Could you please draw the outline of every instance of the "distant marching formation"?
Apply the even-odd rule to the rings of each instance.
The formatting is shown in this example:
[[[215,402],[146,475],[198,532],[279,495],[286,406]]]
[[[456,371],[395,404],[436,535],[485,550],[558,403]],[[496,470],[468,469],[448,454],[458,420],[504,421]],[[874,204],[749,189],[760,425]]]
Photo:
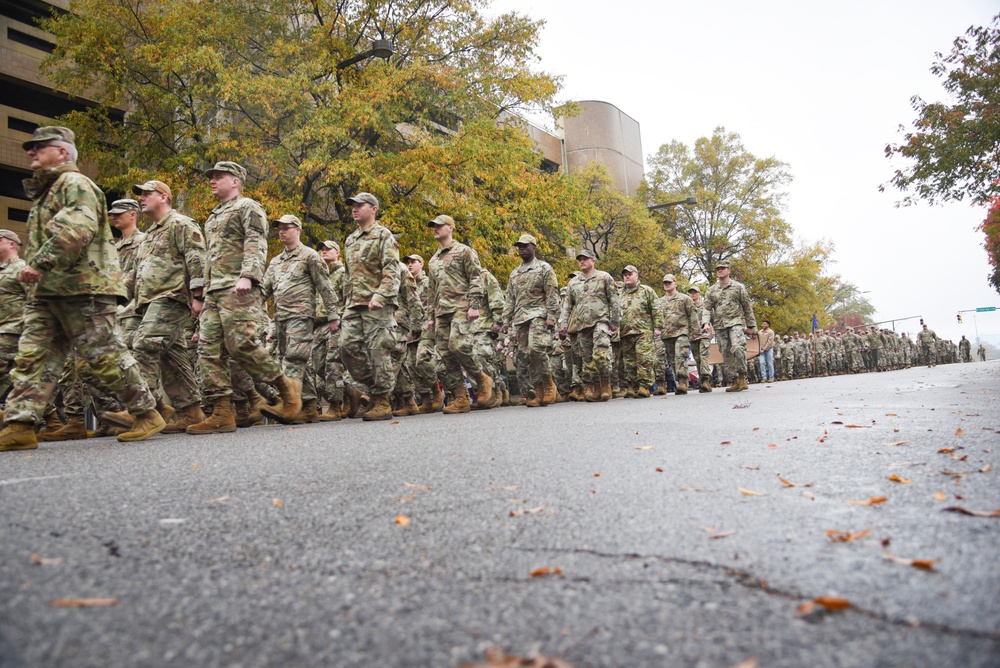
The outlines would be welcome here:
[[[24,187],[33,200],[25,243],[14,232],[0,229],[0,396],[6,396],[0,451],[37,448],[37,442],[115,435],[122,442],[141,441],[161,432],[200,435],[231,432],[269,420],[290,424],[359,418],[372,421],[439,411],[450,415],[511,404],[508,367],[515,369],[523,405],[535,408],[567,400],[597,402],[667,393],[711,392],[721,373],[729,393],[746,390],[750,380],[774,380],[776,366],[783,378],[900,368],[913,363],[917,349],[928,364],[954,360],[954,347],[925,328],[917,343],[876,330],[777,340],[766,321],[759,334],[746,287],[731,278],[729,262],[718,262],[715,282],[703,297],[697,287],[681,293],[673,274],[663,276],[664,297],[641,283],[635,266],[625,266],[620,283],[596,267],[597,257],[587,249],[577,253],[579,268],[561,289],[552,266],[536,256],[537,239],[525,233],[512,244],[522,260],[503,289],[472,248],[455,240],[456,220],[442,213],[426,223],[439,247],[427,263],[417,253],[400,257],[396,237],[379,220],[379,200],[367,191],[348,198],[356,228],[341,245],[328,239],[315,250],[301,244],[302,221],[290,213],[270,221],[259,203],[241,195],[248,173],[238,162],[220,161],[204,173],[218,202],[202,227],[174,209],[171,186],[155,179],[132,187],[136,199],[117,199],[108,210],[103,192],[78,169],[74,132],[64,126],[39,127],[23,146],[34,170]],[[761,365],[747,364],[747,338],[760,337]],[[267,236],[273,224],[283,249],[267,263]],[[713,337],[724,359],[720,370],[708,363]],[[87,408],[100,417],[96,434],[86,430]],[[116,242],[108,219],[122,235]]]

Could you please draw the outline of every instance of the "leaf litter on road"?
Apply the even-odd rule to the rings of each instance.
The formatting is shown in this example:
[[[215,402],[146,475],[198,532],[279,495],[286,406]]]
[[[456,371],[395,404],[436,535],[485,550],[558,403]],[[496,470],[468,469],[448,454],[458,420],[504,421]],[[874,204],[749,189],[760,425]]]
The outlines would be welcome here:
[[[490,648],[485,651],[486,663],[467,663],[459,664],[459,668],[573,668],[572,665],[558,658],[552,658],[540,656],[524,657],[509,655],[499,648]]]
[[[805,616],[813,613],[818,609],[830,612],[835,612],[845,610],[851,608],[852,604],[845,599],[831,596],[822,596],[817,598],[804,602],[797,607],[795,615],[799,617]]]
[[[970,510],[962,507],[954,506],[943,508],[943,511],[949,512],[953,512],[970,516],[981,517],[1000,517],[1000,509],[997,509],[989,511]]]
[[[534,508],[524,509],[518,509],[510,511],[509,514],[510,517],[515,517],[524,515],[529,514],[533,514],[541,512],[545,507],[544,505],[540,505]]]
[[[539,577],[553,575],[561,575],[564,573],[560,567],[542,567],[534,570],[529,573],[530,577]]]
[[[849,500],[848,503],[861,506],[871,506],[881,504],[887,502],[887,497],[881,496],[873,497],[866,500]]]
[[[108,598],[98,597],[96,598],[77,598],[59,599],[49,600],[49,605],[56,607],[103,607],[117,605],[120,600],[113,598]]]
[[[871,534],[874,528],[869,528],[864,530],[854,533],[828,529],[826,533],[832,541],[836,543],[841,542],[850,542],[867,536]]]
[[[65,559],[61,557],[57,558],[45,558],[33,553],[30,556],[30,561],[35,564],[41,566],[52,566],[61,564]]]
[[[942,561],[939,559],[911,559],[899,557],[886,552],[883,556],[890,561],[901,564],[924,570],[934,570],[934,566]]]

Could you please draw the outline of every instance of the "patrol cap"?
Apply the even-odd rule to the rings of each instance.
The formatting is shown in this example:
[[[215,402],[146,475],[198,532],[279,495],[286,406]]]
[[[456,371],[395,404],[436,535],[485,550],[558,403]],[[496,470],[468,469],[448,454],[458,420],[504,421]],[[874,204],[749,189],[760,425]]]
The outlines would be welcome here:
[[[638,270],[635,266],[630,264],[625,266],[622,271],[623,274],[629,273],[633,273],[638,274]]]
[[[247,170],[241,165],[235,162],[227,161],[221,161],[216,163],[213,167],[204,172],[205,176],[210,176],[216,172],[220,172],[229,173],[240,179],[241,182],[245,182],[247,174]]]
[[[121,214],[130,211],[141,212],[141,207],[138,201],[131,199],[120,199],[114,201],[111,208],[108,210],[108,214]]]
[[[66,127],[60,126],[43,126],[35,129],[32,138],[22,143],[22,147],[25,151],[29,150],[36,144],[52,141],[60,141],[75,145],[75,136],[72,130]]]
[[[595,255],[592,251],[585,249],[581,249],[576,255],[577,260],[583,257],[590,259],[595,260],[597,259]]]
[[[513,245],[518,246],[530,244],[537,246],[537,242],[535,237],[531,235],[527,234],[522,234],[518,239]]]
[[[663,276],[662,282],[667,283],[676,283],[676,280],[674,275],[669,273]]]
[[[730,262],[727,260],[720,260],[716,262],[716,266],[715,267],[716,269],[721,268],[730,268]]]
[[[302,230],[302,224],[301,220],[297,217],[290,214],[286,214],[273,221],[277,225],[283,224],[287,224],[292,225]]]
[[[378,208],[379,204],[378,199],[370,193],[366,192],[362,192],[350,197],[345,201],[350,204],[356,204],[367,203]]]
[[[14,232],[10,230],[4,229],[0,229],[0,238],[12,240],[19,245],[22,245],[22,242],[19,236]]]
[[[156,180],[150,180],[142,184],[133,185],[131,189],[132,193],[138,196],[145,192],[158,192],[167,195],[167,197],[172,199],[172,193],[170,187],[162,181]]]
[[[332,240],[326,240],[322,242],[322,246],[328,249],[333,249],[340,250],[338,243]]]
[[[691,285],[693,286],[689,287],[687,291],[689,294],[693,292],[701,293],[700,289],[698,287]]]
[[[418,254],[411,254],[404,257],[403,260],[404,262],[417,261],[423,264],[423,258]]]
[[[427,227],[435,227],[444,225],[448,225],[452,227],[453,230],[456,227],[455,222],[452,217],[447,215],[441,214],[434,219],[427,222]]]

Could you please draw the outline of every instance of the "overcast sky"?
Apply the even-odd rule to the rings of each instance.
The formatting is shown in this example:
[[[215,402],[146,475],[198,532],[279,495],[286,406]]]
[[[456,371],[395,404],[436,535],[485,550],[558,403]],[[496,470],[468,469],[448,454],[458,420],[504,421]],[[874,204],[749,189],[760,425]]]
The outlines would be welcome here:
[[[983,306],[1000,306],[1000,297],[987,283],[989,267],[977,228],[986,210],[964,204],[894,208],[899,192],[877,190],[891,176],[893,164],[884,157],[885,144],[899,140],[898,126],[916,118],[908,100],[917,93],[927,100],[944,99],[940,81],[929,72],[936,51],[948,52],[954,39],[972,25],[986,25],[1000,9],[995,0],[926,0],[820,3],[786,0],[680,2],[635,0],[494,0],[496,11],[514,11],[547,21],[538,47],[539,69],[564,76],[563,100],[602,100],[613,104],[640,122],[645,157],[674,138],[689,145],[720,125],[741,135],[746,148],[757,156],[773,156],[789,164],[793,177],[785,213],[798,241],[831,240],[835,246],[833,271],[867,291],[880,320],[920,315],[939,336],[958,341],[962,334],[975,342],[976,330],[971,312],[959,326],[956,312]],[[975,320],[981,338],[1000,347],[1000,313],[981,313]],[[917,320],[896,323],[896,331],[917,332]]]

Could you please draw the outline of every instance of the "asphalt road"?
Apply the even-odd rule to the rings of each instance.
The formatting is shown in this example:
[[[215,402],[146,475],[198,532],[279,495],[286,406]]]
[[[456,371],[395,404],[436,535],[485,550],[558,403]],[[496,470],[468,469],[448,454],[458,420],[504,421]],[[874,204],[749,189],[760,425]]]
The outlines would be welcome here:
[[[748,392],[505,409],[457,416],[417,416],[393,422],[262,427],[211,437],[162,436],[131,446],[108,439],[42,445],[38,451],[0,454],[0,666],[455,666],[482,661],[490,646],[521,656],[560,657],[574,667],[730,666],[755,657],[761,666],[1000,666],[1000,519],[944,511],[953,505],[978,512],[1000,509],[1000,363],[990,362],[753,386]],[[801,604],[820,597],[842,598],[852,607],[796,615]],[[111,606],[57,607],[54,599],[114,598]],[[835,543],[826,530],[858,533],[870,534]],[[928,570],[887,558],[938,561]],[[871,507],[850,503],[875,497],[888,499]]]

